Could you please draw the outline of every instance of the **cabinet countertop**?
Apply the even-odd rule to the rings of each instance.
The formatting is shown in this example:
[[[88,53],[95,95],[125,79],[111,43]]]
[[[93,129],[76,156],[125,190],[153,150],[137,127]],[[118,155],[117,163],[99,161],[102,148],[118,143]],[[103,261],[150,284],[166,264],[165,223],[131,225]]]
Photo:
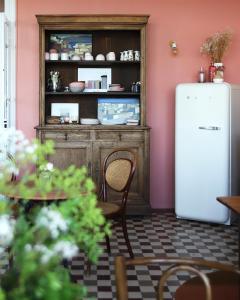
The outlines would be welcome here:
[[[139,126],[127,125],[82,125],[78,124],[74,125],[70,124],[61,124],[53,125],[48,124],[44,125],[38,125],[34,127],[35,129],[40,130],[119,130],[124,130],[129,131],[134,130],[149,130],[152,129],[148,126],[143,126],[137,125]]]

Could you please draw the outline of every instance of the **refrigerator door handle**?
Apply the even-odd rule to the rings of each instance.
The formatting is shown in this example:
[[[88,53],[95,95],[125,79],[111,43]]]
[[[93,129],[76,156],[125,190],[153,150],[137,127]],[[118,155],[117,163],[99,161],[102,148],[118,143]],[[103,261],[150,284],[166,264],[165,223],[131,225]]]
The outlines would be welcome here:
[[[215,126],[199,126],[198,129],[205,130],[221,130],[221,127]]]

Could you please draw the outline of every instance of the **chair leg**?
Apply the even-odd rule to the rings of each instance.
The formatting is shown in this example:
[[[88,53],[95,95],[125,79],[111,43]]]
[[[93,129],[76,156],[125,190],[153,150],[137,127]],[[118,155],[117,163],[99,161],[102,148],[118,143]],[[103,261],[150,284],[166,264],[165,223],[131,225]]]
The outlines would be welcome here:
[[[89,276],[91,273],[91,268],[92,264],[90,260],[88,259],[87,258],[86,267],[86,274]]]
[[[13,254],[11,253],[11,249],[9,246],[7,249],[9,260],[9,268],[12,268],[13,266]]]
[[[122,227],[123,233],[126,243],[129,254],[131,258],[134,258],[134,254],[133,254],[130,242],[128,236],[126,221],[125,216],[123,216],[122,219]]]
[[[108,254],[111,254],[110,240],[108,235],[105,235],[106,244],[107,246],[107,250]]]

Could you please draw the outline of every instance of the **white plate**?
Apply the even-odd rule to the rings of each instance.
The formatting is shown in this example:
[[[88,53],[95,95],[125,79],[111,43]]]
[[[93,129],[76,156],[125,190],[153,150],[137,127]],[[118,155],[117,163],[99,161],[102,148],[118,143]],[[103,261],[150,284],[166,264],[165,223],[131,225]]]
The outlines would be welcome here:
[[[127,123],[121,120],[104,120],[100,122],[102,123],[100,124],[105,125],[123,125]]]
[[[99,124],[99,120],[98,119],[90,118],[81,118],[80,121],[81,124],[84,125],[95,125]]]

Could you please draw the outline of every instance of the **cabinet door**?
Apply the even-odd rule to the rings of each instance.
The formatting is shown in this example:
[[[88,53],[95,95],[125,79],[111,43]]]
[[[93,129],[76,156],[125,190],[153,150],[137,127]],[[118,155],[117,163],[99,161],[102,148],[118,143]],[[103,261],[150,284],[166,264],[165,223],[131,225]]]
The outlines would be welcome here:
[[[50,161],[57,167],[61,169],[65,169],[71,165],[75,165],[76,167],[80,167],[84,165],[88,168],[88,173],[90,177],[92,174],[91,162],[92,154],[92,144],[90,140],[90,134],[89,130],[85,130],[81,131],[77,130],[68,131],[58,130],[53,131],[38,131],[38,137],[41,138],[41,141],[48,140],[53,140],[55,145],[55,153],[49,157],[49,161]]]
[[[146,174],[146,170],[144,167],[144,142],[118,142],[95,142],[93,146],[93,178],[97,186],[100,187],[101,183],[101,170],[104,158],[113,150],[117,148],[126,148],[130,149],[134,151],[137,157],[137,166],[131,186],[128,198],[128,212],[132,214],[137,213],[142,213],[149,205],[146,200],[146,190],[143,188],[147,186],[144,181]],[[109,196],[113,202],[119,202],[119,194],[113,191],[109,192]]]
[[[76,165],[74,166],[79,167],[86,166],[88,169],[88,173],[90,177],[92,172],[91,167],[91,143],[89,142],[71,142],[65,141],[67,142],[55,142],[55,152],[49,159],[50,163],[51,162],[57,167],[61,169],[65,169],[71,165]]]

